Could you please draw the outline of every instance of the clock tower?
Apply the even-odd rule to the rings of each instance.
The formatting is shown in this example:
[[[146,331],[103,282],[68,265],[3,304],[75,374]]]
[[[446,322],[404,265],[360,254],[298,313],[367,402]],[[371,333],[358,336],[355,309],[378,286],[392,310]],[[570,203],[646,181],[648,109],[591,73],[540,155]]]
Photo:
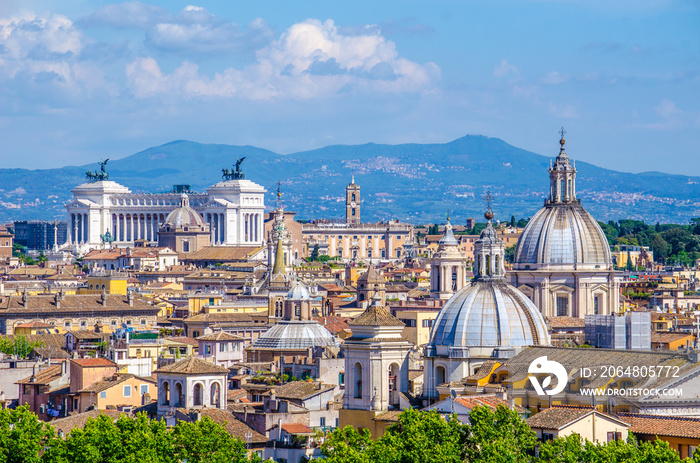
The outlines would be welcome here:
[[[360,188],[354,181],[354,174],[351,183],[346,188],[346,222],[349,224],[360,224]]]

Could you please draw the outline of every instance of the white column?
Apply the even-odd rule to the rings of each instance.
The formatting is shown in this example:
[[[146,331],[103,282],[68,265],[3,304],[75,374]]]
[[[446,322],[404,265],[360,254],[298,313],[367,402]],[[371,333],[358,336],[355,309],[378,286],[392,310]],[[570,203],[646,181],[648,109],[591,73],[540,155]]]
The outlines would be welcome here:
[[[134,215],[133,213],[129,215],[130,219],[129,222],[130,236],[130,241],[135,241],[134,234]]]
[[[226,214],[222,212],[221,217],[221,240],[220,240],[222,244],[226,242]]]

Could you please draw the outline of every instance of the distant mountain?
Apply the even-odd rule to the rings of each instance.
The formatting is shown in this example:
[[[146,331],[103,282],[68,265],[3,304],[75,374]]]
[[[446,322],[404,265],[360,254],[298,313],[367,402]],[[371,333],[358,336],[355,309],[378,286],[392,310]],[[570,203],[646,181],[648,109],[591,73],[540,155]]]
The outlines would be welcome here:
[[[204,191],[209,186],[221,180],[221,168],[231,168],[236,158],[247,157],[242,167],[248,178],[268,188],[267,204],[272,206],[277,182],[282,181],[283,198],[288,209],[296,211],[298,218],[341,218],[344,213],[344,189],[353,175],[362,189],[362,220],[369,221],[398,219],[415,223],[443,222],[448,209],[455,223],[463,223],[467,217],[481,217],[484,207],[482,197],[488,189],[493,194],[495,215],[502,220],[531,216],[541,207],[549,186],[547,167],[558,152],[555,145],[550,156],[543,156],[514,147],[499,139],[469,135],[445,144],[359,145],[336,145],[314,150],[285,155],[250,146],[236,146],[177,141],[148,149],[122,159],[110,160],[107,167],[111,179],[133,190],[153,193],[169,191],[174,184],[190,184],[195,191]],[[648,222],[687,222],[689,218],[700,216],[700,178],[656,172],[633,174],[604,169],[585,162],[577,162],[577,192],[584,206],[599,220],[642,219]],[[97,164],[86,166],[39,170],[0,169],[0,222],[24,219],[65,219],[64,203],[71,197],[71,189],[84,181],[86,170],[96,170]],[[568,154],[575,160],[576,152]]]

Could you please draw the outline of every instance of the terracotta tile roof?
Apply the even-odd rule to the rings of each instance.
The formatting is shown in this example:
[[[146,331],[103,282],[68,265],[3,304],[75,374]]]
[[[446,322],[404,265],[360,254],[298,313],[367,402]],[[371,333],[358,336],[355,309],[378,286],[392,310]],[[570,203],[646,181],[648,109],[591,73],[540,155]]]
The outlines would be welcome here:
[[[455,402],[470,409],[480,406],[485,406],[495,411],[498,407],[503,406],[507,408],[509,407],[508,401],[494,395],[485,395],[483,396],[468,396],[455,398]],[[527,410],[516,405],[515,410],[520,413],[523,413]]]
[[[350,330],[348,323],[348,319],[338,316],[332,315],[334,316],[322,316],[314,318],[319,324],[323,326],[334,335],[336,335],[344,330]]]
[[[623,421],[631,425],[629,431],[635,434],[642,434],[659,436],[682,437],[700,439],[700,419],[683,417],[633,414],[627,413],[620,413],[616,415]]]
[[[184,323],[193,322],[224,322],[247,323],[253,323],[253,318],[248,314],[222,313],[203,313],[184,318]]]
[[[223,331],[219,331],[213,333],[196,338],[197,341],[244,341],[245,339],[239,336],[229,333]]]
[[[72,359],[71,361],[85,368],[104,367],[117,367],[117,364],[108,359],[104,358],[85,358],[83,359]]]
[[[205,408],[200,411],[203,417],[208,417],[213,421],[224,426],[227,431],[233,436],[241,440],[245,443],[265,443],[268,441],[267,437],[256,431],[243,422],[239,420],[226,410],[214,408]]]
[[[247,247],[243,246],[239,247],[221,246],[207,246],[195,252],[183,254],[180,255],[180,260],[185,261],[191,261],[214,260],[225,262],[226,261],[244,261],[264,249],[263,247]]]
[[[55,325],[49,324],[39,321],[32,321],[32,322],[15,325],[14,329],[21,328],[55,328]]]
[[[236,401],[242,399],[247,398],[247,391],[243,389],[227,389],[227,400],[230,401]]]
[[[382,306],[372,305],[366,309],[363,313],[349,321],[348,320],[348,325],[353,326],[404,326],[404,323],[392,315]]]
[[[694,335],[692,333],[682,332],[669,332],[651,331],[651,343],[669,343],[673,342],[690,337],[692,343],[692,339],[694,339]]]
[[[115,374],[111,376],[100,381],[98,381],[77,392],[87,392],[98,393],[106,390],[110,388],[118,385],[132,378],[137,378],[143,381],[149,382],[154,384],[158,383],[156,381],[150,378],[140,378],[135,375],[131,374]]]
[[[293,381],[273,388],[276,397],[284,399],[290,399],[305,400],[327,391],[334,389],[334,386],[324,384],[319,382]]]
[[[44,359],[68,359],[72,356],[60,347],[52,346],[47,347],[37,347],[33,349],[37,356]]]
[[[546,321],[550,324],[549,325],[552,329],[571,328],[576,328],[585,329],[585,320],[578,317],[558,316],[555,317],[546,317]]]
[[[396,410],[394,411],[389,411],[382,413],[378,415],[373,418],[374,421],[397,422],[399,421],[399,415],[401,411]]]
[[[33,375],[19,381],[15,384],[25,384],[46,385],[58,379],[62,376],[61,373],[61,365],[52,365],[51,367],[45,368],[37,373],[36,377]]]
[[[290,434],[295,435],[309,435],[314,434],[313,430],[307,426],[297,423],[289,423],[287,424],[282,424],[281,426],[282,430]]]
[[[592,413],[594,413],[612,420],[621,421],[616,418],[587,406],[557,405],[544,410],[527,419],[526,422],[531,428],[552,429],[560,430],[570,424],[579,420]]]
[[[75,428],[83,428],[87,423],[89,419],[95,419],[103,414],[109,417],[115,422],[123,412],[112,410],[93,410],[85,412],[51,421],[51,425],[59,432],[63,433],[64,438]]]
[[[191,337],[181,336],[177,336],[173,337],[167,337],[164,339],[171,341],[179,343],[191,345],[195,347],[196,347],[200,346],[197,340]]]
[[[422,370],[409,370],[409,377],[408,375],[409,381],[414,381],[424,375],[424,371]]]
[[[189,357],[189,358],[182,360],[176,362],[160,368],[155,371],[155,373],[172,373],[195,374],[215,374],[219,375],[228,373],[228,369],[203,360],[196,357]]]
[[[109,340],[112,334],[108,333],[97,333],[93,330],[78,330],[76,331],[69,331],[65,333],[66,337],[69,334],[73,336],[78,340],[93,339]]]
[[[39,343],[43,346],[47,348],[63,348],[65,344],[65,339],[64,334],[54,333],[43,333],[39,334],[34,334],[20,335],[25,337],[29,343]],[[6,338],[10,340],[15,339],[18,335],[1,335],[0,338]]]
[[[101,294],[90,294],[86,295],[65,295],[60,304],[60,308],[56,308],[56,299],[54,295],[28,295],[26,308],[23,303],[23,296],[16,295],[0,297],[0,317],[4,314],[34,314],[41,313],[52,314],[57,313],[90,311],[96,313],[108,311],[140,311],[147,310],[158,311],[159,308],[152,306],[149,302],[136,298],[130,307],[127,297],[122,295],[106,295],[106,306],[102,304]]]

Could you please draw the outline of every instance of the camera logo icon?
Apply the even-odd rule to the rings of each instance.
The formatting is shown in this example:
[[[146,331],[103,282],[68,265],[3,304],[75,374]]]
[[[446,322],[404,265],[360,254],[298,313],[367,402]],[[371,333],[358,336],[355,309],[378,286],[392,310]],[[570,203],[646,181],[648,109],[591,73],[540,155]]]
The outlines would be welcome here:
[[[534,360],[529,366],[528,371],[530,380],[537,394],[542,396],[558,394],[564,390],[568,381],[568,375],[566,369],[558,361],[549,360],[545,355]],[[536,375],[542,374],[549,375],[540,383]],[[552,377],[556,377],[556,387],[547,389],[552,384]]]

